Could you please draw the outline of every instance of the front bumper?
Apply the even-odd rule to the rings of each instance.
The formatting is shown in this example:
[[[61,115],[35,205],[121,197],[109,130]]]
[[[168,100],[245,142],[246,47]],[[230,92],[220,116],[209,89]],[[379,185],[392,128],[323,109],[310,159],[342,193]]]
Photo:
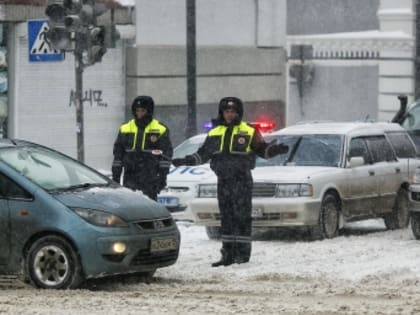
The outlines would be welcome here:
[[[165,206],[172,216],[176,221],[188,221],[193,222],[193,217],[191,213],[191,210],[189,206],[189,202],[193,199],[195,195],[195,191],[190,187],[188,191],[182,192],[173,192],[169,191],[163,192],[158,195],[158,202]]]
[[[170,228],[169,230],[150,233],[130,233],[123,235],[109,235],[112,233],[103,233],[86,237],[81,241],[85,244],[77,244],[86,279],[118,274],[123,274],[152,271],[156,269],[174,264],[177,260],[179,252],[180,240],[180,234],[177,228]],[[172,242],[170,246],[152,250],[151,245],[152,240],[160,240],[164,244],[168,244],[168,241]],[[116,242],[125,243],[126,249],[121,255],[114,252],[113,247]]]
[[[297,198],[253,198],[252,226],[257,227],[279,227],[308,226],[317,225],[318,221],[321,202],[312,198],[302,197]],[[220,214],[216,198],[195,198],[190,204],[195,223],[207,226],[220,226]]]

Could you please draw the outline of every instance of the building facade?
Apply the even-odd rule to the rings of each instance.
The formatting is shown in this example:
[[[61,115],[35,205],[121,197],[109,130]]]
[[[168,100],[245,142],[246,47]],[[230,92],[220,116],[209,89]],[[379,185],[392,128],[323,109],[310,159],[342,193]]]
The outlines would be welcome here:
[[[217,116],[217,104],[223,96],[239,96],[245,103],[245,120],[254,121],[269,116],[279,129],[285,124],[286,80],[286,0],[196,0],[197,87],[197,131],[202,133],[204,124]],[[127,63],[131,65],[127,69],[127,95],[130,100],[141,93],[153,96],[157,104],[156,116],[169,126],[175,145],[185,138],[187,114],[186,1],[148,0],[137,0],[136,5],[136,45],[127,50]]]
[[[414,35],[415,13],[413,0],[196,0],[197,88],[197,133],[204,132],[203,125],[216,116],[218,100],[225,96],[238,96],[245,101],[245,120],[252,122],[265,117],[274,122],[278,128],[304,120],[390,120],[399,106],[397,99],[398,94],[407,94],[412,101],[414,93]],[[112,148],[120,123],[131,117],[130,104],[136,95],[149,94],[156,100],[156,117],[168,125],[175,145],[185,139],[187,120],[186,0],[137,0],[130,6],[115,5],[115,21],[119,26],[122,36],[115,49],[109,49],[101,62],[84,69],[84,122],[85,162],[95,168],[109,170],[112,159]],[[46,0],[0,1],[0,132],[3,137],[21,138],[51,146],[72,156],[77,157],[77,132],[75,101],[75,66],[73,54],[68,53],[62,61],[31,61],[34,46],[29,30],[29,21],[45,19]],[[106,23],[110,18],[109,11],[99,18]]]
[[[0,24],[3,30],[0,48],[0,117],[2,137],[19,138],[50,146],[77,159],[77,135],[81,127],[76,123],[75,94],[75,61],[72,53],[66,53],[61,60],[49,61],[52,51],[42,39],[42,26],[46,19],[45,12],[46,1],[9,1],[0,5]],[[84,161],[89,165],[98,169],[109,170],[112,162],[112,147],[120,125],[125,119],[126,96],[125,81],[125,55],[127,43],[130,39],[122,31],[122,39],[118,41],[116,49],[108,49],[101,62],[85,68],[83,75],[84,149]],[[131,22],[130,11],[126,8],[118,6],[113,9],[116,24],[127,24]],[[98,19],[98,23],[106,23],[110,18],[110,10]]]
[[[196,0],[197,36],[197,131],[216,114],[216,104],[221,97],[228,95],[237,95],[245,101],[245,120],[256,121],[261,116],[272,118],[278,128],[301,121],[310,120],[390,120],[399,106],[397,96],[402,93],[413,97],[414,19],[415,15],[413,0],[394,1],[390,0],[222,0]],[[155,98],[158,105],[157,115],[171,128],[175,144],[184,139],[187,120],[186,7],[186,1],[140,0],[136,2],[136,45],[127,50],[127,95],[130,100],[138,94],[150,94]]]
[[[291,124],[304,120],[369,120],[390,121],[399,108],[398,94],[406,94],[412,102],[414,93],[414,26],[415,18],[414,1],[410,0],[395,1],[387,0],[352,1],[348,0],[340,1],[328,0],[312,1],[298,0],[288,2],[288,31],[289,71],[287,109],[287,124]],[[293,46],[295,51],[297,47],[306,48],[307,53],[304,58],[293,53]],[[300,14],[302,19],[300,24],[290,17]],[[311,19],[309,15],[317,17]]]

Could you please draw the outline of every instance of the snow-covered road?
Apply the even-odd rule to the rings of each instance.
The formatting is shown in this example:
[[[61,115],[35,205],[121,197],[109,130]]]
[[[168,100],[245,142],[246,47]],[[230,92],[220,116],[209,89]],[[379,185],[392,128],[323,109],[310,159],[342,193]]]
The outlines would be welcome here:
[[[210,267],[210,263],[219,259],[220,242],[208,239],[203,227],[185,223],[179,224],[182,235],[182,245],[179,260],[174,266],[158,270],[151,284],[140,283],[133,279],[110,279],[91,282],[86,288],[72,291],[43,291],[24,286],[4,287],[0,292],[0,313],[9,314],[296,314],[420,314],[420,241],[415,240],[410,229],[395,231],[386,231],[381,220],[370,220],[366,222],[348,225],[343,236],[330,240],[310,242],[293,236],[286,239],[254,241],[251,261],[247,264],[215,268]]]

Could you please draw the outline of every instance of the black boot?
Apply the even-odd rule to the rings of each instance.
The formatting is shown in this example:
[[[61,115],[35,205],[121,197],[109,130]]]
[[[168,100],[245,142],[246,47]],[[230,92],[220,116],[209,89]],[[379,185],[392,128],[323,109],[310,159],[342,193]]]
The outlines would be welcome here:
[[[211,264],[212,267],[227,266],[231,265],[235,262],[231,259],[225,259],[223,256],[220,260]]]
[[[222,255],[222,256],[220,260],[211,264],[212,267],[227,266],[228,266],[234,263],[234,261],[231,252],[227,250],[224,248],[223,247],[221,251]]]
[[[234,262],[238,264],[247,263],[249,262],[249,258],[245,257],[239,257],[235,258]]]
[[[235,263],[240,264],[249,262],[250,258],[251,250],[251,243],[237,243],[235,247],[235,251],[234,260]]]

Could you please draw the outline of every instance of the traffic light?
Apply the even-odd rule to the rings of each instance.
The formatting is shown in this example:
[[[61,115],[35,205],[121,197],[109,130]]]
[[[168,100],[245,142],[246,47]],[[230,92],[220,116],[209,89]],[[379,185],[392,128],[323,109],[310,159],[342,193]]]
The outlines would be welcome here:
[[[46,34],[46,38],[53,47],[60,50],[65,50],[65,51],[73,49],[71,32],[65,27],[64,22],[65,18],[68,13],[68,7],[67,9],[68,1],[66,0],[62,1],[54,0],[49,0],[45,12],[49,19],[49,28]]]
[[[88,28],[96,24],[95,17],[95,0],[49,0],[45,12],[49,19],[49,29],[46,34],[47,38],[55,48],[66,51],[75,49],[75,42],[76,37],[75,33],[83,34],[87,32]]]
[[[46,34],[47,38],[54,48],[66,51],[74,51],[74,53],[85,56],[83,63],[85,65],[90,65],[101,61],[108,48],[115,48],[115,44],[120,36],[114,25],[98,26],[96,22],[96,17],[106,12],[107,8],[102,4],[97,5],[95,0],[49,0],[45,12],[49,19],[49,29]]]
[[[94,27],[89,31],[88,38],[88,58],[89,64],[93,64],[101,61],[104,54],[106,53],[107,49],[105,46],[105,42],[106,30],[104,26],[97,26],[99,27]]]
[[[87,1],[85,0],[81,3],[75,4],[73,0],[72,7],[71,14],[68,14],[64,19],[64,24],[66,27],[68,29],[75,32],[85,32],[86,28],[92,25],[96,25],[95,16],[95,11],[94,7],[95,5],[95,1]]]
[[[119,38],[120,40],[120,34],[116,28],[115,25],[109,25],[105,26],[105,47],[108,48],[115,48],[116,46],[116,42]]]

